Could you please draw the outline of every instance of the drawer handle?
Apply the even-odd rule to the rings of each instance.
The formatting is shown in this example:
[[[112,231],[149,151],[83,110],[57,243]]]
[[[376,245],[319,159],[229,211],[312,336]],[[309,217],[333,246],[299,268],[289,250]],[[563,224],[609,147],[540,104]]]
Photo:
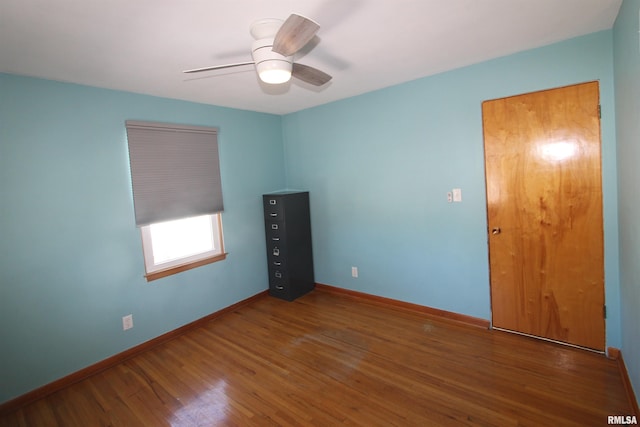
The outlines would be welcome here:
[[[274,199],[270,199],[269,202],[270,205],[276,205],[277,203],[278,202]]]
[[[278,237],[272,237],[272,240],[274,241],[278,241],[281,239]]]
[[[279,261],[274,261],[273,264],[277,266],[281,266],[282,263]]]
[[[274,273],[276,274],[274,274],[276,278],[282,278],[282,273],[278,271],[276,272]]]
[[[270,213],[270,216],[273,217],[277,217],[278,216],[277,213]]]
[[[284,290],[284,286],[280,285],[276,285],[275,288],[278,290]]]

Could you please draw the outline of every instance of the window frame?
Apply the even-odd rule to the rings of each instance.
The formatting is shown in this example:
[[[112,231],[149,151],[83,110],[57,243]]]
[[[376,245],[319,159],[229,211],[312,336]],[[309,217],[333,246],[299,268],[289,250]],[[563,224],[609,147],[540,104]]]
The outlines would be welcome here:
[[[141,236],[145,269],[145,277],[147,281],[151,281],[219,261],[226,259],[226,253],[224,247],[224,243],[222,225],[222,212],[212,214],[208,214],[211,218],[212,230],[214,245],[217,249],[213,251],[207,251],[162,263],[156,265],[153,260],[153,252],[150,227],[152,224],[140,227]]]

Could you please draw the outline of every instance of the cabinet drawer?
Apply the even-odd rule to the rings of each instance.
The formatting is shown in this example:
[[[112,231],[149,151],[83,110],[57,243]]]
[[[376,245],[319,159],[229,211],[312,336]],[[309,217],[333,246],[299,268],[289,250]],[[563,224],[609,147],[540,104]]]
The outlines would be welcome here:
[[[288,283],[283,282],[278,282],[270,281],[269,288],[269,293],[273,296],[275,296],[289,300],[290,299],[289,295],[290,291]]]
[[[264,214],[267,219],[276,220],[280,220],[280,221],[284,219],[284,209],[282,205],[282,200],[277,197],[264,197]]]
[[[286,270],[287,266],[286,259],[283,257],[276,257],[270,256],[269,259],[269,269],[275,269]]]
[[[283,224],[279,222],[273,222],[269,221],[266,227],[266,231],[267,245],[277,244],[277,243],[286,241],[285,229]]]
[[[267,244],[268,256],[270,263],[277,261],[284,262],[286,258],[287,253],[286,249],[283,245],[275,244]]]
[[[271,236],[267,235],[267,245],[270,246],[281,244],[284,242],[284,239],[277,235]]]
[[[276,221],[266,220],[265,223],[265,227],[268,234],[282,234],[285,230],[284,224],[280,221]]]
[[[287,271],[281,268],[269,268],[270,280],[271,281],[275,283],[288,283],[288,275]]]

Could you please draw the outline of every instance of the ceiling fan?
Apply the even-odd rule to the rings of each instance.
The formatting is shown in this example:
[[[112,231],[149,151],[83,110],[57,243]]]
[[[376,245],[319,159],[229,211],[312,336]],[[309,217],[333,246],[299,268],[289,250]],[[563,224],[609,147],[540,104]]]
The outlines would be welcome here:
[[[273,84],[280,84],[289,81],[292,76],[312,85],[321,86],[330,81],[332,77],[328,74],[313,67],[301,64],[293,61],[293,55],[305,46],[314,36],[320,27],[317,23],[308,18],[295,14],[291,14],[284,23],[278,19],[262,19],[255,22],[250,26],[250,33],[255,40],[252,45],[252,61],[193,69],[182,71],[186,73],[195,73],[237,67],[254,64],[261,80],[266,83]]]

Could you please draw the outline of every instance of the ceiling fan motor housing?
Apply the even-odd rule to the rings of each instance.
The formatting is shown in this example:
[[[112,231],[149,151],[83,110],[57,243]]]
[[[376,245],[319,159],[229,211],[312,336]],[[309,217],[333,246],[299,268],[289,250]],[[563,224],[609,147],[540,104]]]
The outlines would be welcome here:
[[[273,51],[273,38],[265,38],[254,41],[252,45],[252,57],[255,63],[256,68],[261,80],[266,83],[275,84],[279,84],[288,81],[291,77],[293,56],[286,57]]]

